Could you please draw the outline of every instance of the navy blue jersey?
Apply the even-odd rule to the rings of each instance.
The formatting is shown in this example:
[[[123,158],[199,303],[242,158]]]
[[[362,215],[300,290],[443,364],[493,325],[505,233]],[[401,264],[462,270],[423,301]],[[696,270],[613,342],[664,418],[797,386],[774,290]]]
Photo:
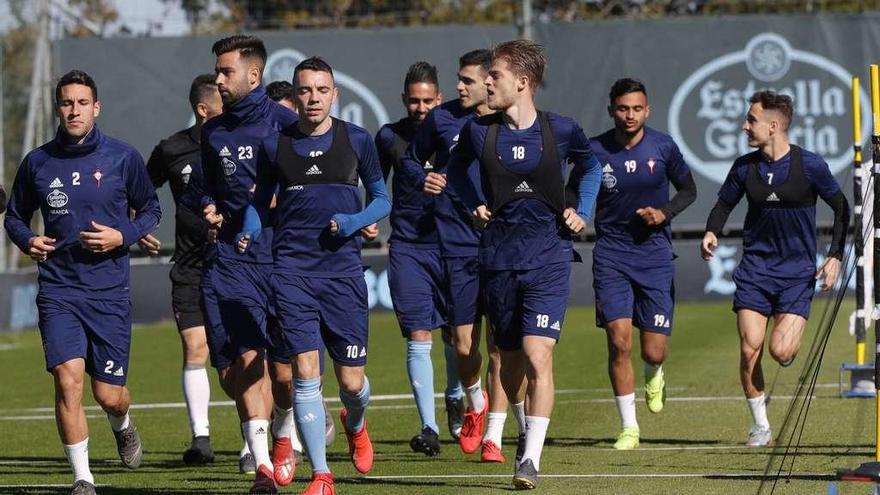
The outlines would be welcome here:
[[[262,234],[244,254],[238,252],[235,245],[235,235],[242,230],[245,209],[250,203],[258,169],[268,164],[275,156],[279,131],[296,123],[299,119],[296,113],[268,98],[263,87],[259,86],[231,106],[225,106],[223,114],[211,119],[204,124],[201,137],[203,177],[206,196],[201,202],[202,207],[210,203],[216,204],[218,213],[223,214],[224,222],[218,237],[217,256],[249,262],[271,263],[272,228],[264,229]]]
[[[642,140],[629,150],[617,143],[614,128],[590,140],[590,147],[602,166],[602,185],[597,199],[595,225],[597,237],[596,248],[626,255],[668,260],[672,258],[671,229],[669,221],[659,226],[648,226],[635,211],[645,207],[661,208],[670,201],[669,191],[670,183],[682,183],[690,172],[675,142],[667,135],[645,126]]]
[[[357,182],[357,176],[365,184],[384,183],[373,138],[365,130],[351,123],[334,120],[331,130],[319,136],[306,136],[295,125],[282,134],[291,137],[293,152],[308,164],[309,157],[318,157],[328,152],[334,144],[334,126],[345,125],[350,143],[337,143],[337,147],[349,146],[356,156],[357,170],[353,183],[321,183],[317,177],[331,173],[314,164],[304,171],[305,176],[317,179],[314,183],[285,183],[284,164],[273,159],[260,177],[259,191],[273,190],[278,186],[278,200],[274,215],[275,238],[274,249],[276,269],[292,274],[324,278],[363,277],[360,250],[362,241],[359,235],[345,236],[332,236],[329,230],[330,219],[338,214],[351,215],[363,211],[363,200]]]
[[[157,227],[161,217],[160,206],[142,158],[132,146],[105,135],[95,126],[81,145],[69,143],[61,130],[52,141],[28,153],[18,170],[11,192],[5,227],[11,240],[26,254],[29,250],[29,240],[38,235],[30,229],[31,217],[39,208],[45,227],[45,236],[55,239],[55,249],[39,267],[40,292],[47,294],[77,294],[92,297],[117,297],[129,291],[129,247]],[[83,247],[80,241],[80,232],[93,230],[92,222],[120,230],[124,245],[108,253],[95,253]],[[130,220],[130,210],[135,210],[135,220]]]
[[[513,199],[503,205],[499,211],[493,211],[491,220],[483,233],[480,248],[480,262],[486,270],[530,270],[563,261],[572,261],[575,257],[568,229],[561,222],[560,214],[545,202],[531,198]],[[478,186],[472,179],[483,149],[489,125],[498,118],[487,116],[466,123],[449,162],[449,177],[456,186],[467,211],[471,211],[484,202],[478,193]],[[567,163],[572,162],[580,176],[595,178],[594,188],[598,188],[598,163],[592,154],[588,140],[579,125],[571,119],[548,112],[547,116],[557,148],[563,177],[567,177]],[[542,139],[540,119],[536,119],[533,125],[526,129],[514,130],[505,125],[500,125],[495,152],[504,168],[516,173],[529,173],[540,165],[542,150]],[[591,210],[595,195],[594,191],[588,205],[582,205],[587,212]]]
[[[791,279],[812,277],[815,271],[817,246],[816,231],[816,206],[780,208],[767,207],[749,202],[743,230],[743,256],[738,267],[749,274]],[[731,207],[735,206],[746,192],[746,177],[752,160],[757,159],[757,169],[760,180],[771,187],[781,185],[789,176],[791,152],[772,163],[760,153],[752,153],[741,157],[736,160],[718,194],[719,199]],[[819,155],[802,149],[803,172],[814,192],[827,202],[840,192],[840,188],[830,171],[829,166]]]
[[[375,142],[381,167],[386,180],[391,170],[395,170],[392,180],[392,212],[390,217],[391,231],[390,242],[411,244],[415,246],[434,249],[438,246],[438,237],[434,214],[434,198],[423,191],[423,182],[411,174],[400,173],[400,161],[402,157],[397,148],[403,144],[409,144],[413,139],[416,129],[407,117],[394,123],[384,125],[376,135]],[[429,171],[433,169],[433,163],[425,162],[423,169]]]
[[[458,142],[461,128],[476,116],[474,109],[463,109],[459,100],[453,100],[434,108],[420,126],[402,163],[403,172],[411,176],[411,181],[423,187],[426,174],[422,166],[431,156],[435,156],[434,172],[443,174],[447,173],[447,164],[451,152]],[[476,256],[480,242],[480,234],[471,221],[469,211],[465,208],[451,184],[449,184],[444,193],[435,197],[435,217],[442,254],[446,256]]]

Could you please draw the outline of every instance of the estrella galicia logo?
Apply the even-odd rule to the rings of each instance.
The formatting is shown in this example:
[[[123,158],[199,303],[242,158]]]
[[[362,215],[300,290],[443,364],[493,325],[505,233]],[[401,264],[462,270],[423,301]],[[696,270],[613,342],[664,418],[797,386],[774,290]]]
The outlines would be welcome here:
[[[669,108],[668,129],[689,165],[700,174],[719,184],[723,182],[734,160],[739,156],[752,151],[741,128],[749,107],[748,99],[757,90],[770,89],[790,95],[793,99],[796,113],[788,134],[792,142],[817,153],[827,161],[833,173],[837,173],[851,164],[849,101],[852,74],[833,61],[815,53],[794,49],[784,37],[774,33],[761,33],[749,40],[743,50],[727,54],[710,61],[698,69],[685,80],[674,94]],[[868,115],[870,111],[869,98],[861,87],[862,114]],[[862,135],[869,136],[869,118],[863,122]]]
[[[47,196],[47,201],[48,205],[52,208],[60,208],[64,206],[68,203],[68,195],[65,193],[56,189],[51,192]]]
[[[335,117],[355,124],[375,132],[383,125],[390,121],[384,106],[377,96],[366,86],[356,79],[334,68],[333,72],[335,80],[339,89],[339,95],[330,113]],[[264,79],[265,83],[281,80],[290,82],[296,65],[306,58],[302,53],[290,48],[284,48],[271,53],[267,60]]]

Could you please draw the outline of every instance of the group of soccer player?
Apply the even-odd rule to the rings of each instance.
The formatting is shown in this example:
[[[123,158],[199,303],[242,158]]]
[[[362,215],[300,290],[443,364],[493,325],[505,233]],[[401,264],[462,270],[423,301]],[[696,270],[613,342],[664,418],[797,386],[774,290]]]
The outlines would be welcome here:
[[[273,493],[292,482],[296,465],[307,455],[313,471],[304,495],[336,493],[325,451],[336,430],[321,395],[325,350],[331,358],[343,407],[340,418],[355,469],[367,474],[374,461],[365,415],[371,391],[365,368],[368,352],[368,302],[360,251],[362,242],[378,237],[377,221],[390,214],[389,287],[406,349],[406,366],[421,423],[409,446],[428,457],[440,455],[431,355],[433,330],[441,328],[446,370],[445,402],[449,432],[467,455],[480,451],[482,462],[503,464],[502,433],[510,406],[518,426],[513,483],[517,489],[535,489],[554,400],[553,353],[564,325],[572,263],[581,261],[571,237],[582,233],[595,208],[593,266],[597,325],[607,332],[609,375],[622,425],[614,447],[625,451],[639,446],[632,353],[633,327],[639,328],[648,411],[660,413],[666,398],[664,363],[673,326],[674,268],[670,222],[697,198],[694,178],[672,138],[645,125],[650,113],[646,87],[635,79],[620,79],[610,88],[608,112],[615,126],[590,139],[574,120],[534,106],[546,63],[541,45],[518,39],[460,56],[456,100],[443,102],[436,68],[426,61],[413,64],[404,77],[402,100],[407,116],[370,136],[363,128],[330,116],[338,91],[330,64],[318,57],[305,58],[295,69],[290,83],[261,84],[267,51],[258,37],[235,35],[214,43],[215,73],[194,78],[189,97],[196,124],[160,142],[146,165],[133,147],[103,134],[94,123],[100,111],[96,84],[87,73],[72,70],[58,81],[55,97],[60,124],[55,139],[26,155],[12,187],[5,227],[12,241],[39,264],[39,323],[48,369],[55,379],[57,427],[75,478],[72,495],[96,493],[88,457],[88,430],[82,403],[84,373],[89,373],[95,398],[106,412],[124,465],[136,469],[143,459],[140,437],[128,413],[130,401],[126,383],[131,330],[128,249],[135,243],[156,256],[162,245],[152,234],[161,217],[155,189],[168,181],[176,203],[172,304],[183,349],[183,385],[193,441],[182,457],[188,466],[213,462],[208,419],[210,388],[206,364],[216,367],[222,388],[235,401],[244,441],[239,469],[255,474],[250,493]],[[736,159],[708,221],[701,254],[709,260],[731,210],[747,195],[743,258],[733,278],[737,286],[734,304],[741,342],[741,379],[753,420],[746,444],[761,447],[771,442],[761,364],[767,321],[774,318],[769,353],[786,367],[799,349],[817,277],[828,291],[838,279],[849,214],[847,201],[822,158],[789,143],[786,133],[793,117],[791,97],[762,90],[752,97],[744,129],[755,152]],[[826,260],[817,272],[815,206],[819,195],[834,211],[833,239]],[[480,348],[484,317],[488,364],[484,384]],[[29,223],[39,208],[46,233],[36,234]],[[392,196],[385,186],[392,174]]]

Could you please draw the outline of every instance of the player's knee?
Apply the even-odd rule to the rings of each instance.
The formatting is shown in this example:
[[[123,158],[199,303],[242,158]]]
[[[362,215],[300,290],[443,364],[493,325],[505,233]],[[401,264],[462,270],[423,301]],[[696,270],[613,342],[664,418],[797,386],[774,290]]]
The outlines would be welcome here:
[[[796,353],[796,349],[792,349],[787,347],[779,346],[770,346],[770,355],[776,362],[781,363],[788,363],[795,357]]]
[[[347,372],[345,371],[341,372],[338,377],[340,390],[350,395],[355,395],[361,392],[364,386],[364,376],[362,372],[358,372],[353,370]]]
[[[126,398],[126,391],[124,387],[120,386],[114,386],[108,385],[95,386],[93,391],[96,401],[104,411],[115,416],[119,416],[123,415],[127,412],[128,406]]]
[[[609,335],[608,342],[609,355],[614,359],[629,359],[632,351],[632,340],[626,337],[615,335]]]
[[[57,393],[57,395],[65,400],[74,399],[81,399],[83,391],[83,375],[68,371],[56,369],[54,373]]]
[[[641,355],[644,362],[650,365],[656,366],[661,365],[665,361],[666,353],[666,349],[661,347],[646,347],[648,346],[642,348]]]

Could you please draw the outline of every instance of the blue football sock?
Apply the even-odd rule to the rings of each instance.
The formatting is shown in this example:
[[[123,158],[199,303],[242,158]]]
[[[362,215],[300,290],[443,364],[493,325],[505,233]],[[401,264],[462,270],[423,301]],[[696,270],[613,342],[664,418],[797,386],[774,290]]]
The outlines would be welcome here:
[[[444,347],[446,378],[446,382],[445,397],[453,399],[460,399],[463,395],[463,391],[458,373],[456,352],[454,347],[451,344],[444,342]]]
[[[321,378],[309,379],[295,378],[294,383],[294,411],[302,442],[310,458],[313,472],[330,472],[326,459],[325,430],[325,416],[321,391]]]
[[[436,416],[434,400],[433,368],[431,358],[432,341],[407,341],[407,370],[416,404],[422,423],[422,427],[429,427],[436,432],[440,432],[436,423]]]
[[[348,394],[340,388],[339,396],[347,411],[346,426],[349,432],[359,432],[363,428],[365,411],[370,397],[370,386],[368,378],[364,375],[364,385],[360,392],[356,394]]]

